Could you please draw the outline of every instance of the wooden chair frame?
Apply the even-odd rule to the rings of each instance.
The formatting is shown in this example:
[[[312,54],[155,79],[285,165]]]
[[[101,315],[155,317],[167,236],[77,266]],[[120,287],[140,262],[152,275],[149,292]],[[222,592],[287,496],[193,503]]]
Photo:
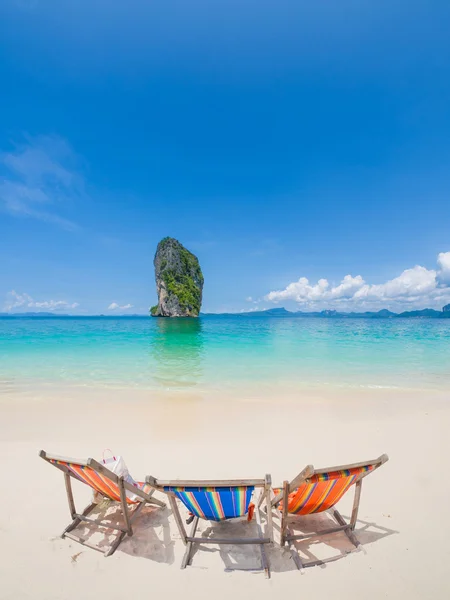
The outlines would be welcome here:
[[[264,479],[234,480],[159,480],[150,476],[146,476],[146,482],[153,487],[163,492],[168,496],[171,508],[183,542],[186,548],[181,565],[182,570],[190,564],[191,556],[194,544],[243,545],[260,545],[262,567],[267,578],[270,578],[270,569],[264,546],[273,542],[273,530],[272,513],[270,509],[271,475],[266,475]],[[257,503],[255,512],[258,534],[258,538],[215,538],[197,537],[195,536],[200,517],[194,516],[189,536],[184,526],[177,502],[176,496],[173,492],[169,492],[163,489],[169,487],[239,487],[241,486],[261,488],[261,493]],[[263,535],[261,521],[260,508],[265,500],[267,508],[267,521],[268,525],[266,536]]]
[[[281,521],[280,542],[282,548],[287,541],[293,559],[298,569],[318,565],[335,560],[334,558],[320,560],[302,561],[298,553],[293,546],[293,541],[315,538],[341,531],[345,533],[352,544],[357,548],[360,544],[354,533],[359,508],[362,486],[362,480],[368,475],[389,460],[386,453],[376,459],[367,461],[328,468],[316,469],[311,465],[307,465],[291,482],[284,481],[282,490],[271,500],[271,506],[276,507]],[[374,466],[372,470],[360,474],[354,483],[355,490],[353,506],[349,524],[334,506],[327,511],[334,519],[338,526],[304,534],[292,535],[288,525],[288,519],[297,517],[302,515],[290,515],[288,511],[288,502],[289,494],[296,490],[303,483],[308,483],[312,476],[343,470],[357,468],[366,466]],[[283,501],[282,509],[277,508],[281,500]],[[303,515],[305,517],[310,515]]]
[[[85,546],[103,553],[105,557],[112,555],[118,547],[126,535],[133,536],[132,522],[146,504],[152,504],[163,508],[167,505],[152,496],[156,489],[151,489],[150,493],[146,493],[130,484],[126,481],[92,458],[82,460],[48,454],[41,449],[39,456],[63,472],[70,513],[73,520],[64,530],[61,536],[63,540],[66,537]],[[97,502],[93,501],[79,514],[76,510],[71,482],[71,478],[80,481],[65,465],[51,462],[58,461],[70,463],[81,466],[87,466],[101,474],[117,485],[120,493],[120,504],[124,520],[124,527],[115,527],[107,523],[104,519],[94,520],[87,516],[97,506]],[[101,527],[120,532],[110,548],[105,551],[101,548],[70,532],[78,526],[82,521]],[[131,509],[127,502],[126,489],[143,499],[135,503],[135,508]],[[112,500],[107,495],[103,497]]]

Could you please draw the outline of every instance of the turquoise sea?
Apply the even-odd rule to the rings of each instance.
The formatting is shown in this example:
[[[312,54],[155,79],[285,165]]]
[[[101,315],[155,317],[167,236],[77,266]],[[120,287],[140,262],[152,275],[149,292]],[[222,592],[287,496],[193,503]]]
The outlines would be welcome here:
[[[450,384],[450,320],[414,319],[397,319],[375,320],[368,319],[284,318],[225,316],[206,316],[196,319],[111,318],[105,317],[0,318],[0,381],[23,383],[42,382],[98,385],[103,386],[179,389],[195,386],[221,388],[249,385],[285,384],[365,387],[442,388]]]

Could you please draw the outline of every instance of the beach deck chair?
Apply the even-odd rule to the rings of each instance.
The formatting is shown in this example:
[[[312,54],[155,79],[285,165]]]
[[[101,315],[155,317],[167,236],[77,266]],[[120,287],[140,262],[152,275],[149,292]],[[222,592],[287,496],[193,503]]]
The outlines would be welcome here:
[[[271,502],[272,507],[276,507],[279,511],[281,520],[280,543],[281,547],[288,543],[293,558],[298,568],[317,565],[334,559],[303,561],[293,547],[292,542],[298,540],[303,540],[328,535],[340,531],[344,532],[354,546],[358,547],[359,543],[354,533],[358,513],[363,479],[382,465],[388,460],[388,456],[384,454],[377,459],[351,464],[320,469],[315,469],[311,464],[304,468],[291,482],[285,481],[282,489],[273,489],[274,496]],[[329,528],[299,535],[293,535],[289,528],[289,521],[292,517],[316,514],[327,510],[336,523],[336,527]],[[350,522],[346,522],[335,506],[353,485],[355,492]]]
[[[159,500],[152,497],[155,489],[147,484],[139,482],[139,489],[132,485],[92,458],[85,460],[80,460],[48,454],[42,450],[38,453],[42,458],[63,472],[70,512],[73,521],[68,525],[61,535],[95,550],[103,552],[106,557],[113,554],[126,535],[133,536],[132,522],[146,504],[150,504],[165,508],[165,504]],[[105,550],[70,532],[82,522],[86,522],[96,526],[120,532],[109,549]],[[124,527],[115,527],[103,519],[97,520],[91,519],[87,515],[93,511],[98,503],[94,500],[99,494],[102,499],[110,500],[120,504],[124,520]],[[72,478],[89,486],[94,492],[94,499],[81,513],[77,513],[75,506],[71,482]],[[130,499],[126,494],[127,490],[139,498],[139,500]],[[130,510],[133,505],[134,509]]]
[[[267,508],[270,508],[271,479],[269,474],[263,479],[235,480],[179,480],[165,481],[147,477],[146,482],[153,487],[166,493],[183,542],[187,546],[181,565],[182,570],[189,565],[194,544],[242,545],[241,544],[260,546],[262,568],[269,579],[270,571],[265,549],[265,545],[273,542],[272,513],[268,510],[267,524],[267,531],[263,534],[260,511],[261,506],[265,501]],[[255,513],[258,537],[236,538],[199,537],[195,536],[200,519],[217,522],[245,517],[249,518],[249,510],[255,509]],[[191,514],[192,526],[188,536],[184,526],[177,502],[178,499]],[[251,506],[252,494],[257,487],[261,489],[257,507]]]

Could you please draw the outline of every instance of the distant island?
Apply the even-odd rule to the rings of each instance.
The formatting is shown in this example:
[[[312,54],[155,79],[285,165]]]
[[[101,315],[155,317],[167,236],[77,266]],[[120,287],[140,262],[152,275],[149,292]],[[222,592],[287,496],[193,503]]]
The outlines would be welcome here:
[[[384,309],[374,312],[369,311],[365,312],[339,312],[335,310],[324,310],[319,312],[289,311],[284,308],[275,308],[258,311],[254,311],[237,313],[200,313],[200,316],[206,317],[223,316],[240,318],[241,317],[297,318],[346,318],[350,319],[355,318],[385,319],[408,318],[431,318],[435,319],[450,318],[450,303],[440,311],[428,308],[420,310],[408,311],[397,313]],[[59,314],[48,312],[23,312],[21,313],[0,313],[0,318],[11,318],[28,317],[45,318],[49,317],[58,318],[85,318],[100,317],[108,319],[125,318],[146,318],[148,315],[140,314],[116,315],[79,315]]]
[[[103,314],[81,315],[68,314],[64,313],[46,312],[24,312],[10,313],[0,312],[0,318],[9,318],[7,317],[16,318],[20,317],[33,318],[50,318],[48,317],[57,318],[91,318],[95,317],[97,318],[101,317],[108,318],[141,318],[148,315],[139,314],[135,313],[131,314],[115,315],[112,314],[108,315]]]
[[[365,312],[339,312],[335,310],[325,310],[318,312],[309,312],[299,311],[293,312],[289,311],[284,308],[276,308],[259,311],[255,311],[238,313],[218,313],[222,315],[233,316],[257,317],[290,318],[294,317],[319,318],[369,318],[376,319],[399,318],[450,318],[450,303],[440,311],[428,308],[420,310],[408,311],[397,313],[384,309],[374,312],[369,311]]]

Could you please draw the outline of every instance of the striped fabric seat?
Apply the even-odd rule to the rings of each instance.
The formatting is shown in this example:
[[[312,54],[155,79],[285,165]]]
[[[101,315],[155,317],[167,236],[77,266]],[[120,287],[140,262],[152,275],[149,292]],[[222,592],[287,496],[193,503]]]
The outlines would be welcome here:
[[[289,494],[288,511],[291,514],[307,515],[321,512],[329,509],[337,503],[361,474],[371,471],[375,468],[373,464],[367,466],[313,475],[308,481],[303,483],[295,490]],[[274,490],[277,495],[281,490]],[[282,510],[282,501],[279,506]]]
[[[244,487],[164,487],[164,492],[172,492],[185,506],[192,514],[200,518],[215,521],[220,521],[243,516],[248,513],[250,502],[254,488],[242,486]]]
[[[95,491],[108,498],[115,501],[120,501],[120,492],[118,487],[112,480],[90,467],[71,462],[49,459],[52,464],[59,464],[69,469],[71,473],[75,478],[91,487]],[[152,488],[150,485],[142,482],[137,482],[140,489],[148,494]],[[141,499],[132,500],[127,496],[127,504],[135,504],[142,501]]]

